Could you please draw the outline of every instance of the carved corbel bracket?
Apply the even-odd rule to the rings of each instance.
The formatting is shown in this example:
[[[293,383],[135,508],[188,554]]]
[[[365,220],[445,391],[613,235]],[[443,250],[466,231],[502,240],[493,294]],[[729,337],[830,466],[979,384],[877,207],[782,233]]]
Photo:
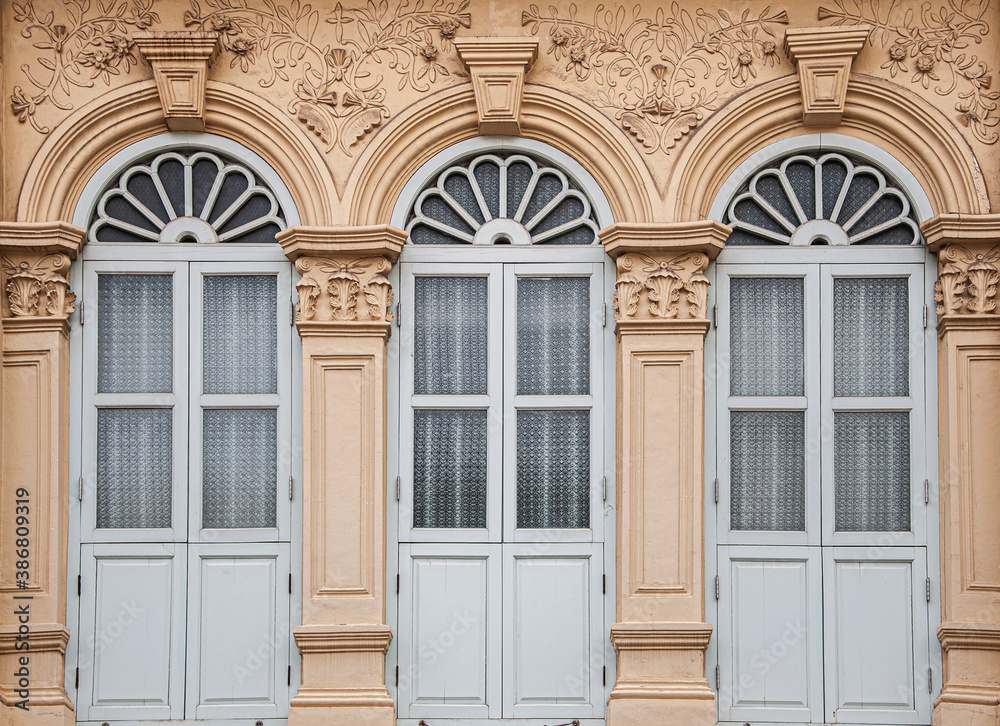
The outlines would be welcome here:
[[[930,249],[938,252],[939,279],[935,284],[935,298],[938,302],[937,312],[943,323],[952,315],[997,315],[997,286],[1000,281],[1000,214],[987,215],[939,215],[923,223],[921,228]]]
[[[468,69],[471,76],[479,117],[479,130],[482,135],[497,134],[520,135],[519,117],[525,74],[537,58],[539,39],[480,37],[463,37],[454,41],[460,57]]]
[[[614,300],[615,317],[619,330],[632,323],[650,322],[707,328],[707,301],[709,281],[704,273],[710,261],[718,256],[731,228],[719,222],[708,220],[699,222],[668,224],[616,224],[601,231],[600,235],[608,253],[616,261],[617,271]]]
[[[296,285],[299,301],[296,305],[296,316],[300,332],[337,330],[359,334],[375,330],[387,335],[393,316],[391,309],[394,296],[387,275],[402,249],[407,234],[401,230],[385,225],[362,227],[321,228],[294,226],[276,235],[287,256],[293,260],[302,278]]]
[[[5,319],[34,319],[42,318],[65,321],[75,309],[74,303],[76,296],[69,288],[68,274],[70,262],[76,258],[85,240],[85,231],[73,225],[58,223],[0,223],[0,252],[2,263],[3,298],[2,313]]]
[[[175,131],[204,131],[205,93],[209,62],[218,47],[219,33],[206,31],[156,31],[133,33],[132,38],[140,52],[152,68],[168,128]]]
[[[803,102],[803,123],[807,125],[838,125],[843,117],[852,62],[864,45],[871,31],[871,26],[794,28],[785,32],[784,46],[786,54],[797,63]]]

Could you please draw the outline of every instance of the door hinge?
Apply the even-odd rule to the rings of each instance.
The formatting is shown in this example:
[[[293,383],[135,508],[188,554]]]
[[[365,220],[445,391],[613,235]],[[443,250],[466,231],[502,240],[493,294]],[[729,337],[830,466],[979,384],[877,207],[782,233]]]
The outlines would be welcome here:
[[[80,476],[78,482],[78,501],[82,501],[83,497],[83,490],[84,486],[83,482],[83,478],[84,477]]]
[[[607,327],[607,302],[603,303],[602,320],[602,327]]]
[[[294,327],[295,319],[295,302],[292,300],[290,300],[289,315],[289,325]]]
[[[933,694],[933,673],[932,668],[928,667],[928,692]]]
[[[396,594],[399,595],[400,591],[400,576],[398,573],[396,576]]]
[[[928,325],[928,307],[926,303],[923,306],[923,328],[926,329]]]
[[[716,328],[718,327],[718,305],[717,303],[713,305],[712,320],[712,326]]]
[[[81,301],[79,304],[79,317],[80,325],[83,326],[85,325],[85,314],[84,316],[85,301]]]
[[[602,500],[606,502],[607,500],[607,477],[604,475],[602,483]]]
[[[602,594],[606,594],[606,574],[602,574]]]
[[[715,669],[715,673],[716,689],[717,691],[721,690],[721,681],[720,666],[716,665]]]
[[[715,577],[715,596],[716,600],[720,600],[720,579],[717,574]]]
[[[74,688],[78,690],[79,688],[79,676],[80,672],[78,667],[75,670],[75,683]]]
[[[602,686],[606,687],[607,683],[606,672],[606,666],[603,667],[602,676]]]
[[[926,601],[929,603],[931,600],[931,580],[928,576],[926,579]]]
[[[78,597],[82,595],[82,576],[78,574],[77,583],[77,591]]]
[[[292,592],[292,575],[293,574],[289,573],[288,578],[288,591],[290,595]]]
[[[929,494],[930,496],[929,487],[929,479],[925,479],[924,484],[924,498],[925,504],[929,504]]]
[[[395,668],[395,687],[398,688],[399,684],[399,668],[397,665]]]
[[[291,687],[291,681],[292,669],[290,665],[287,668],[287,685]]]
[[[293,476],[289,475],[289,485],[288,496],[290,501],[293,500]]]
[[[401,303],[397,303],[396,310],[396,321],[397,327],[400,327],[402,318],[401,311],[402,307]]]
[[[401,480],[400,476],[396,476],[396,486],[395,497],[397,502],[400,501],[401,491]]]
[[[714,482],[714,499],[716,504],[720,503],[719,502],[719,480],[717,477]]]

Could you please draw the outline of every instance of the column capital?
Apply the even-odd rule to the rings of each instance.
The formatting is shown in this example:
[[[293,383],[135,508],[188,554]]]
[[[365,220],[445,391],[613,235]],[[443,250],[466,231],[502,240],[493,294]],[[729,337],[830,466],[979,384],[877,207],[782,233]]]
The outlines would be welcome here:
[[[67,276],[70,262],[77,257],[85,239],[85,230],[63,222],[45,223],[17,223],[1,222],[0,227],[0,253],[2,260],[3,301],[2,312],[4,319],[44,318],[64,321],[75,309],[74,303],[76,295],[70,291]]]
[[[731,229],[714,219],[694,222],[658,224],[625,223],[613,225],[601,231],[600,236],[609,255],[615,260],[618,274],[614,298],[615,319],[620,333],[638,322],[644,331],[654,323],[672,325],[688,331],[694,326],[700,332],[707,330],[707,299],[709,282],[704,273],[710,261],[718,256]]]
[[[398,257],[407,236],[405,232],[388,225],[358,227],[312,227],[294,226],[278,233],[277,238],[289,258],[293,260],[302,278],[296,285],[299,301],[296,305],[296,317],[301,334],[388,335],[393,314],[389,309],[393,301],[393,293],[387,274]]]
[[[940,325],[949,326],[954,316],[982,315],[995,316],[997,312],[997,285],[1000,280],[1000,214],[980,215],[947,214],[934,217],[922,223],[921,228],[930,249],[938,253],[939,280],[934,284]]]

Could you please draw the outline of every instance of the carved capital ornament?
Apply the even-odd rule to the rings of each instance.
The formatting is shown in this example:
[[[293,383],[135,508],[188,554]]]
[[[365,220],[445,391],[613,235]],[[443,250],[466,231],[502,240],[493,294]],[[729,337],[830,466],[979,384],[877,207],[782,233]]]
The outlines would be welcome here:
[[[1000,280],[1000,215],[940,215],[924,222],[921,227],[931,249],[938,251],[938,264],[939,276],[935,286],[935,297],[938,315],[944,317],[956,315],[997,315],[997,287]]]
[[[75,310],[76,295],[70,290],[68,276],[70,261],[75,259],[83,243],[84,231],[66,223],[38,224],[0,223],[0,256],[3,286],[3,318],[30,319],[45,318],[65,321]]]

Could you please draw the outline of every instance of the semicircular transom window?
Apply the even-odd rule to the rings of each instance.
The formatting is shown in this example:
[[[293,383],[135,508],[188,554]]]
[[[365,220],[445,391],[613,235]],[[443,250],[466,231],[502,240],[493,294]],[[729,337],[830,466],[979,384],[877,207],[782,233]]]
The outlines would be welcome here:
[[[240,163],[206,151],[183,153],[173,151],[163,153],[126,169],[100,197],[89,226],[88,240],[92,242],[143,243],[153,242],[176,243],[194,242],[273,243],[277,232],[285,228],[286,223],[276,197],[249,168]]]
[[[910,202],[895,182],[879,169],[853,160],[839,153],[816,154],[796,153],[756,173],[729,204],[726,221],[733,229],[726,245],[915,245],[923,242]]]
[[[510,244],[589,245],[598,243],[598,227],[590,199],[564,172],[524,153],[503,154],[491,153],[474,157],[444,170],[419,195],[411,210],[407,230],[410,243],[435,245],[466,244]]]

